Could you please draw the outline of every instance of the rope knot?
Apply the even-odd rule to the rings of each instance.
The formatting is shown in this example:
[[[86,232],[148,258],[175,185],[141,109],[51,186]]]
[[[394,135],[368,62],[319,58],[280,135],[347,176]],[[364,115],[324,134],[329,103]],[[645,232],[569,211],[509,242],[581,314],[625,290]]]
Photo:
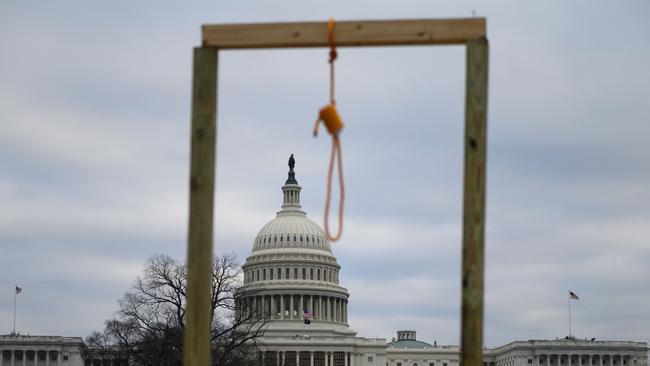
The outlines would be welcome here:
[[[329,56],[330,56],[329,61],[331,63],[332,63],[336,60],[338,55],[336,49],[332,48],[330,51]]]

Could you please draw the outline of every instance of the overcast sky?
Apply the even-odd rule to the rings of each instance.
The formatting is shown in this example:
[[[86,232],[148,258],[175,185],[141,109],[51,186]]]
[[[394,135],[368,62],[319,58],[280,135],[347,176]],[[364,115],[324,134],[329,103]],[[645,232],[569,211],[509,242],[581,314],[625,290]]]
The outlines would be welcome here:
[[[192,47],[199,45],[201,24],[276,21],[454,17],[487,16],[490,48],[486,255],[485,344],[493,347],[513,340],[552,339],[568,335],[568,290],[576,292],[581,299],[573,303],[573,334],[581,338],[650,341],[650,102],[650,1],[453,1],[248,1],[209,2],[125,1],[3,1],[0,5],[0,334],[11,332],[15,282],[24,289],[18,300],[17,328],[21,333],[84,336],[97,329],[117,310],[117,299],[131,286],[148,256],[162,252],[182,260],[186,249],[191,68]],[[419,340],[458,345],[459,333],[462,154],[465,55],[463,46],[340,49],[337,67],[337,100],[346,125],[342,139],[347,196],[344,237],[333,249],[342,267],[341,284],[350,291],[349,323],[362,336],[391,338],[398,328],[417,329]],[[257,232],[279,209],[289,153],[295,153],[304,209],[321,224],[330,144],[326,135],[313,139],[310,131],[318,109],[327,101],[327,50],[222,51],[219,62],[218,146],[215,244],[217,253],[235,252],[243,262]]]

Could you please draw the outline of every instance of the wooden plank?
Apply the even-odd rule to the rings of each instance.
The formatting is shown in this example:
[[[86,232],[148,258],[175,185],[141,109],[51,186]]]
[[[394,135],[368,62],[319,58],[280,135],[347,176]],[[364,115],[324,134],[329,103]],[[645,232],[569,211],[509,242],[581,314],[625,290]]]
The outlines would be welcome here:
[[[334,30],[334,39],[338,47],[365,46],[428,45],[441,44],[463,44],[470,40],[483,38],[486,34],[486,18],[462,18],[460,19],[426,19],[404,20],[366,21],[337,21]],[[328,47],[327,22],[300,22],[296,23],[225,24],[221,25],[203,25],[203,46],[224,49],[273,48],[312,47]]]
[[[484,269],[484,234],[485,212],[486,148],[488,74],[488,39],[479,39],[467,42],[465,121],[465,138],[463,232],[461,295],[461,343],[460,366],[482,366]]]
[[[211,327],[212,321],[211,298],[212,265],[213,255],[213,222],[215,158],[216,141],[217,51],[210,48],[195,48],[194,53],[190,170],[189,226],[188,241],[187,315],[184,339],[184,366],[206,366],[211,364]]]

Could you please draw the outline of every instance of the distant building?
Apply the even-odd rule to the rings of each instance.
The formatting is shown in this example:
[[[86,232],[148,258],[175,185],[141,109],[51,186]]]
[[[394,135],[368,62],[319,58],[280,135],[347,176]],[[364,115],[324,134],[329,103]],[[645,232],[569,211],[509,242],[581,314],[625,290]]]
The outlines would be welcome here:
[[[283,187],[283,204],[275,218],[261,228],[254,240],[252,252],[243,266],[244,284],[235,296],[238,309],[255,309],[270,320],[267,330],[259,340],[261,351],[259,359],[261,364],[271,366],[459,366],[459,346],[431,344],[417,340],[415,330],[398,331],[397,338],[387,344],[385,339],[363,338],[349,327],[347,306],[350,293],[339,284],[339,265],[324,231],[302,211],[300,200],[301,187],[297,181],[291,160],[289,175]],[[498,348],[484,350],[482,366],[647,366],[647,344],[642,342],[617,342],[566,339],[551,341],[544,340],[516,341]]]
[[[83,366],[82,351],[84,344],[81,337],[46,336],[15,335],[11,334],[9,335],[0,335],[0,366]]]
[[[648,348],[646,342],[614,341],[596,341],[572,339],[559,339],[557,340],[541,340],[515,341],[494,349],[486,348],[483,353],[483,366],[635,366],[647,366],[647,354]],[[398,338],[387,344],[387,366],[454,366],[459,363],[459,346],[435,345],[416,340],[416,331],[398,331]]]

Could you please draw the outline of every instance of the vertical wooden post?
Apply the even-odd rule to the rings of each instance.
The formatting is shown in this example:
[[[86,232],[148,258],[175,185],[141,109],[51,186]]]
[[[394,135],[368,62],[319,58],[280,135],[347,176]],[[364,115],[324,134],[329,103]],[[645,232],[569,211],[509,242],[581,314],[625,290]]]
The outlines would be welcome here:
[[[213,224],[216,135],[217,49],[196,47],[194,51],[191,138],[189,214],[187,296],[187,314],[184,338],[184,366],[209,366],[211,357],[211,327],[212,321],[211,298],[212,265],[213,257]]]
[[[488,83],[488,43],[486,38],[467,41],[465,121],[465,138],[463,230],[463,237],[461,285],[461,343],[460,366],[482,366],[484,264],[485,185],[486,159],[486,131]]]

